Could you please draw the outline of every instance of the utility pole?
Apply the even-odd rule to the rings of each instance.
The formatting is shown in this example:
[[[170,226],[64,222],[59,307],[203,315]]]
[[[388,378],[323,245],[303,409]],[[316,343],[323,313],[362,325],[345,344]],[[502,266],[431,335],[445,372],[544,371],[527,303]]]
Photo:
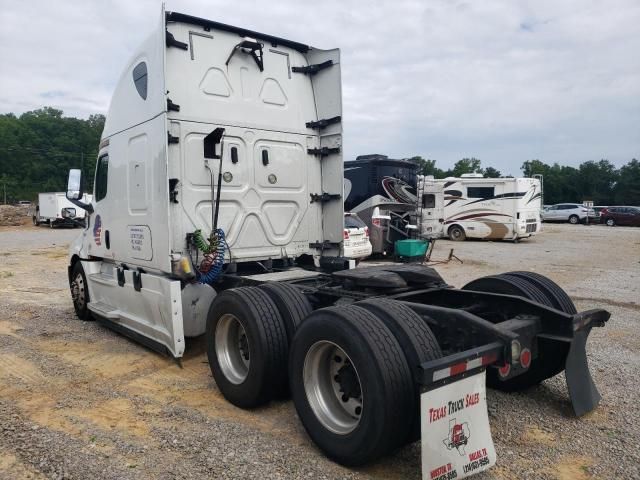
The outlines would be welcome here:
[[[83,176],[84,177],[83,173],[84,171],[84,156],[82,150],[81,153],[81,169],[80,167],[81,175],[81,183],[80,187],[81,191],[84,191],[84,184],[85,184],[84,180]],[[80,200],[82,201],[82,197]]]

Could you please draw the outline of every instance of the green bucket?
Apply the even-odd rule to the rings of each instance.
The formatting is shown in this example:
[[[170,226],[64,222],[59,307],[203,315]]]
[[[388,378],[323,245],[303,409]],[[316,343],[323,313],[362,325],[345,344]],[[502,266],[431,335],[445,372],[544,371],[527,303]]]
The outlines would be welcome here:
[[[401,257],[417,257],[425,255],[429,244],[428,240],[409,239],[403,240],[396,241],[395,246],[395,255]]]

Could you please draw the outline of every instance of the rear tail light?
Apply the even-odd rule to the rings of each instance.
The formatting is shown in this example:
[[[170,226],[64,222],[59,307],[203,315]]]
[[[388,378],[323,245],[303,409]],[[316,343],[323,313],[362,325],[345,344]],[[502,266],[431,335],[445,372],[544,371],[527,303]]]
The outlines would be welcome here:
[[[349,238],[349,231],[346,229],[344,229],[343,238],[344,240],[348,240]]]
[[[365,227],[364,233],[365,237],[367,237],[368,239],[369,235],[369,228],[367,227]]]
[[[379,218],[373,218],[372,221],[372,225],[380,227],[381,225],[381,219]]]

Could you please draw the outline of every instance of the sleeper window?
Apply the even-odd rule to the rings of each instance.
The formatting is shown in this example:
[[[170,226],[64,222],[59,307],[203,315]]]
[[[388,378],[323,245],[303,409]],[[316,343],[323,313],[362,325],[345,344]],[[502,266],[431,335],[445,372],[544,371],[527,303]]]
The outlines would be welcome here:
[[[136,89],[138,93],[142,99],[146,100],[147,96],[147,83],[148,79],[147,70],[147,66],[145,62],[140,62],[133,70],[133,79]]]

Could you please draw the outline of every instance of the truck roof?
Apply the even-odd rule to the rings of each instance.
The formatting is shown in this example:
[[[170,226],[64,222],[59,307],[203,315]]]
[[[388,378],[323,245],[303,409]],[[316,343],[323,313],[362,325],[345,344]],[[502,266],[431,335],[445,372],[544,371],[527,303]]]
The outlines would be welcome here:
[[[305,53],[310,50],[310,46],[297,42],[274,36],[250,30],[221,23],[209,20],[176,12],[166,12],[166,22],[182,22],[201,26],[205,28],[211,28],[236,33],[241,37],[251,37],[257,39],[261,39],[273,44],[273,46],[281,45],[289,47],[303,53]]]

